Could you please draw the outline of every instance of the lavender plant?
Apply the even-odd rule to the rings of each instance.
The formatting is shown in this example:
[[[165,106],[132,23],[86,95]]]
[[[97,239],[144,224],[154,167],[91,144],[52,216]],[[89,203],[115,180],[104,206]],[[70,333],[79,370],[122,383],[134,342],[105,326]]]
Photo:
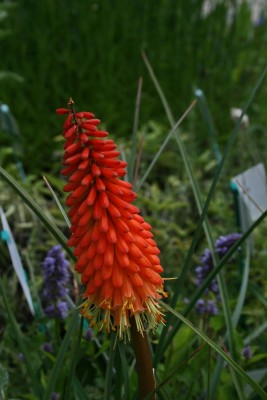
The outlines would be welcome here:
[[[22,352],[27,370],[27,384],[19,377],[25,387],[27,398],[40,398],[47,400],[62,398],[66,400],[85,398],[103,398],[107,400],[114,398],[123,398],[132,399],[137,398],[136,378],[133,374],[133,360],[132,351],[123,343],[115,343],[114,332],[111,332],[112,340],[106,337],[104,332],[99,333],[99,342],[101,347],[95,348],[98,339],[90,340],[92,332],[88,331],[83,335],[83,322],[78,315],[78,310],[74,309],[66,324],[62,322],[62,331],[58,340],[53,340],[53,331],[49,337],[55,348],[50,346],[50,342],[43,343],[42,355],[33,353],[40,351],[40,343],[44,335],[37,336],[39,321],[35,320],[31,327],[31,331],[38,342],[38,346],[28,346],[29,330],[26,335],[14,318],[12,305],[6,293],[7,282],[0,275],[0,292],[4,301],[6,313],[19,347]],[[192,398],[245,398],[258,396],[267,400],[264,381],[259,382],[244,371],[240,364],[242,361],[246,365],[246,359],[237,359],[235,344],[239,338],[229,323],[219,329],[219,334],[212,339],[187,318],[189,307],[185,309],[183,314],[176,310],[174,300],[171,308],[166,301],[159,303],[168,313],[165,327],[159,332],[149,334],[149,339],[153,338],[153,346],[160,355],[154,369],[157,387],[146,397],[155,398],[157,391],[159,398],[176,398],[178,393],[181,400]],[[44,287],[43,298],[47,313],[60,318],[63,303],[67,306],[66,299],[69,289],[69,272],[60,246],[56,246],[51,249],[43,263]],[[197,187],[191,173],[192,169],[189,164],[190,177],[201,216],[197,225],[194,236],[179,278],[173,293],[177,302],[180,287],[184,284],[186,275],[199,238],[199,233],[205,223],[205,217],[226,157],[229,151],[236,131],[234,131],[215,175],[211,189],[203,208],[199,199]],[[64,246],[66,240],[55,227],[52,218],[47,220],[44,213],[25,191],[0,166],[0,173],[30,206],[54,235],[55,239]],[[214,369],[214,359],[218,356],[231,367],[231,374],[227,366],[221,379],[217,379],[220,385],[215,382],[215,395],[210,394],[210,374]],[[207,303],[203,297],[205,309],[214,311],[214,297],[217,301],[218,291],[217,281],[213,280],[207,288]],[[216,244],[216,251],[219,259],[232,248],[231,237],[220,237]],[[202,281],[214,268],[209,251],[207,249],[202,257],[206,256],[206,265],[203,261],[198,272]],[[256,228],[267,214],[266,211],[241,238],[241,242]],[[225,321],[231,321],[232,316],[230,306],[228,311],[225,306],[222,311]],[[13,344],[11,332],[5,326],[4,331],[6,343]],[[229,339],[229,351],[225,351],[222,340],[227,335]],[[229,252],[226,258],[216,266],[216,273],[230,257]],[[194,336],[204,342],[196,350]],[[227,292],[220,295],[224,304],[228,304]],[[203,295],[197,290],[195,298],[191,303],[192,308],[197,298]],[[181,150],[186,166],[187,156],[182,144]],[[18,397],[18,392],[12,388],[12,398]],[[211,347],[213,354],[209,351],[207,359],[206,345]],[[208,242],[212,242],[211,235],[207,229]],[[243,394],[249,385],[251,392]],[[1,353],[6,351],[6,346],[2,346]],[[177,320],[167,318],[170,314]],[[45,325],[48,332],[51,324]],[[259,323],[259,318],[255,319],[255,325]],[[264,364],[260,371],[265,373]],[[47,354],[53,348],[53,354]],[[106,371],[104,380],[102,371]],[[200,289],[204,291],[205,283]],[[182,329],[180,322],[186,326]],[[109,353],[104,352],[109,347]],[[73,142],[74,148],[78,144]],[[146,374],[142,374],[146,381]],[[31,384],[30,394],[28,388]]]
[[[220,301],[219,290],[217,279],[215,277],[211,283],[205,290],[205,298],[201,298],[197,301],[196,306],[196,310],[198,314],[214,315],[218,315],[218,307],[217,302]],[[201,258],[201,265],[197,266],[195,270],[196,274],[196,280],[195,282],[197,287],[201,286],[206,278],[214,268],[211,251],[206,248]],[[224,236],[219,237],[215,244],[215,251],[220,259],[224,256],[241,236],[241,234],[237,233],[231,233],[230,235]]]
[[[67,294],[69,293],[69,283],[70,279],[69,264],[60,245],[56,245],[51,248],[42,264],[43,284],[43,289],[42,296],[44,304],[44,313],[49,318],[55,318],[64,319],[67,317],[69,309],[68,304],[65,299]]]

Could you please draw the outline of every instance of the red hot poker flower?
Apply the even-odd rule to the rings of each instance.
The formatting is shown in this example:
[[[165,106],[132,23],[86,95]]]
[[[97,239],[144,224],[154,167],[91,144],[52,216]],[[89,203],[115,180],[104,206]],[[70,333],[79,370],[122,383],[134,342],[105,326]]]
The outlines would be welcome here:
[[[164,319],[157,300],[163,295],[163,280],[160,275],[163,270],[158,256],[160,252],[153,238],[151,227],[140,214],[140,209],[131,203],[137,197],[133,190],[131,184],[121,179],[126,173],[127,163],[118,159],[120,152],[116,150],[116,146],[112,140],[106,139],[108,133],[97,128],[100,123],[91,112],[81,112],[75,113],[72,100],[70,100],[70,110],[62,108],[57,110],[57,114],[68,114],[63,126],[63,134],[65,139],[62,175],[69,177],[68,182],[64,187],[65,191],[70,193],[66,200],[66,204],[70,207],[69,216],[71,220],[71,235],[68,245],[75,248],[74,255],[78,258],[75,268],[81,275],[81,281],[85,285],[84,300],[82,307],[82,315],[91,321],[91,326],[97,324],[100,330],[103,326],[109,330],[117,330],[118,338],[130,337],[129,328],[131,315],[135,318],[137,329],[142,333],[146,325],[153,329]]]

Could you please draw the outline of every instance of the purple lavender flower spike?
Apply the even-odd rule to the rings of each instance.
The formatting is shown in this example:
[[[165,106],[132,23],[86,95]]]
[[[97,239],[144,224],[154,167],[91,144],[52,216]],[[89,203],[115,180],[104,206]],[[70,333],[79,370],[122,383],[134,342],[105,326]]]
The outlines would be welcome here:
[[[203,314],[218,315],[218,307],[215,300],[220,301],[219,296],[219,289],[216,277],[205,290],[204,295],[204,299],[210,294],[216,295],[216,299],[213,298],[205,300],[200,298],[196,304],[196,309],[199,314]],[[209,274],[214,268],[211,251],[206,248],[201,258],[201,265],[196,267],[195,271],[196,273],[196,278],[195,283],[197,287],[201,286]],[[216,241],[215,246],[215,250],[220,260],[230,249],[241,236],[239,233],[232,233],[226,236],[222,236]]]
[[[207,302],[206,308],[206,312],[211,315],[213,315],[213,316],[218,314],[218,308],[216,302],[213,300],[209,299]]]
[[[205,249],[204,253],[201,259],[203,266],[203,267],[205,271],[206,272],[210,271],[213,267],[213,264],[212,257],[211,253],[209,249]]]
[[[57,308],[58,318],[63,319],[65,319],[67,317],[68,313],[68,305],[65,301],[61,301],[57,303]]]
[[[69,287],[68,286],[70,278],[70,273],[68,268],[69,264],[65,257],[65,256],[60,245],[56,245],[51,248],[42,264],[43,280],[44,280],[43,287],[43,291],[42,296],[45,304],[44,311],[47,317],[54,318],[65,319],[68,314],[68,305],[64,300],[69,291]]]
[[[226,236],[222,236],[216,241],[215,245],[216,251],[220,257],[223,257],[230,249],[241,236],[241,234],[237,233],[233,233]]]
[[[57,313],[56,308],[54,304],[50,304],[44,308],[44,313],[45,313],[47,317],[51,318],[55,318],[57,317]]]
[[[87,341],[91,341],[93,337],[94,334],[92,329],[90,328],[89,328],[85,331],[84,336]]]
[[[242,352],[242,355],[247,359],[251,359],[252,357],[252,351],[250,346],[245,346]]]
[[[198,300],[196,304],[196,309],[198,313],[199,314],[204,314],[206,310],[206,304],[204,300],[202,299],[198,299]]]
[[[53,353],[53,345],[51,343],[47,342],[45,343],[43,343],[42,348],[45,352],[52,353]]]
[[[210,288],[212,292],[216,294],[217,292],[218,294],[219,290],[218,284],[216,279],[213,279],[210,285]]]

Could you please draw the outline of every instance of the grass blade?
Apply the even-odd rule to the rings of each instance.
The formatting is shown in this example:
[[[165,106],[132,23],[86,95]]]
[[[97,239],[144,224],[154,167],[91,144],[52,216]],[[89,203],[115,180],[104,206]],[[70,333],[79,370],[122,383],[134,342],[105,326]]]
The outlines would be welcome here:
[[[41,208],[23,188],[18,184],[16,180],[12,177],[0,166],[0,177],[2,177],[15,191],[24,201],[27,205],[41,221],[45,225],[48,230],[62,246],[71,258],[75,261],[75,258],[70,248],[66,244],[67,239],[62,233],[58,227],[51,221]]]
[[[202,224],[203,223],[206,236],[212,253],[214,264],[217,265],[211,233],[206,217],[207,211],[211,200],[215,191],[216,186],[227,156],[233,144],[236,135],[240,126],[243,117],[246,111],[262,82],[267,72],[267,67],[266,67],[255,86],[249,99],[231,135],[220,163],[217,168],[210,190],[203,208],[203,211],[200,200],[200,194],[197,183],[195,181],[186,151],[178,133],[174,134],[183,159],[191,184],[196,202],[200,215],[200,219],[197,232],[194,238],[189,252],[190,258],[189,260],[189,256],[182,272],[182,279],[179,279],[175,289],[172,302],[172,306],[175,306],[180,292],[180,289],[188,271],[191,259],[197,240],[194,240],[199,236]],[[231,316],[226,287],[222,278],[219,276],[218,278],[220,290],[229,337],[231,351],[234,352],[234,335]],[[150,64],[144,53],[143,52],[143,57],[151,77],[160,97],[171,126],[174,126],[174,119],[167,101]],[[155,358],[155,366],[158,362],[165,342],[170,321],[167,318],[167,323],[162,332]]]
[[[34,369],[31,363],[29,352],[24,342],[23,335],[17,323],[13,313],[9,305],[9,302],[5,290],[5,286],[0,275],[0,291],[3,298],[3,302],[7,312],[8,318],[20,349],[24,357],[25,363],[30,379],[31,379],[33,391],[37,397],[37,398],[41,398],[41,394],[42,392]]]
[[[197,183],[195,180],[190,162],[184,145],[177,130],[174,131],[176,141],[187,173],[190,181],[200,218],[199,224],[190,249],[188,255],[186,262],[182,270],[180,278],[174,290],[173,298],[171,304],[174,307],[178,299],[180,293],[180,289],[187,274],[196,243],[201,231],[203,225],[205,233],[212,255],[214,266],[217,263],[211,231],[206,216],[208,208],[207,206],[205,210],[202,210],[202,206],[200,198],[200,191]],[[152,80],[161,100],[171,127],[173,127],[175,123],[174,118],[166,98],[147,58],[143,52],[144,61],[147,67]],[[155,356],[154,363],[155,367],[158,364],[167,335],[171,321],[171,316],[168,317],[162,332]],[[229,307],[225,295],[225,288],[221,279],[219,287],[220,287],[220,294],[222,298],[222,302],[224,306],[227,328],[232,332],[229,316]],[[233,337],[231,333],[229,337]]]
[[[200,288],[196,292],[188,305],[182,314],[186,317],[192,309],[196,303],[198,299],[203,293],[207,287],[215,277],[220,270],[230,258],[231,258],[241,245],[249,236],[260,223],[264,220],[267,215],[267,211],[265,211],[243,235],[231,248],[225,256],[221,259],[219,263],[215,268],[208,276],[205,280]],[[163,353],[171,343],[181,324],[180,320],[173,324],[173,329],[167,338],[163,350]],[[211,393],[214,393],[216,386],[216,379],[217,381],[223,364],[223,360],[219,359],[215,370],[213,376],[213,381],[211,387]],[[257,336],[263,332],[266,329],[267,323],[266,326],[261,326],[260,332],[255,332]],[[249,338],[248,344],[254,337]]]
[[[149,166],[141,179],[136,186],[135,190],[138,191],[141,187],[147,178],[152,169],[156,163],[159,157],[163,151],[169,141],[178,127],[183,121],[185,118],[190,112],[195,105],[196,104],[196,100],[194,100],[181,117],[174,125],[173,127],[166,137],[160,148],[151,162]]]
[[[258,287],[255,286],[250,283],[249,286],[250,291],[253,293],[262,304],[266,309],[267,307],[267,300],[260,292],[258,288]]]
[[[267,394],[243,369],[230,357],[214,342],[203,332],[197,328],[187,319],[178,312],[171,307],[164,303],[165,302],[160,301],[160,303],[168,312],[172,313],[175,317],[179,318],[181,322],[185,324],[195,332],[198,336],[218,353],[235,371],[245,382],[249,384],[260,397],[262,399],[267,400]]]
[[[133,181],[133,185],[134,189],[136,187],[136,183],[138,179],[139,168],[140,166],[142,156],[144,141],[144,133],[142,133],[139,146],[137,157],[135,165],[135,168]]]
[[[28,252],[24,254],[24,255],[26,266],[29,272],[30,281],[31,285],[30,284],[31,291],[33,295],[34,305],[37,316],[41,315],[42,313],[42,306],[39,293],[38,292],[38,288],[35,274],[34,267],[32,263]]]
[[[118,347],[120,358],[121,363],[122,367],[122,371],[124,379],[124,400],[129,400],[130,398],[130,391],[129,374],[129,370],[127,362],[125,355],[125,350],[124,352],[125,347],[122,343],[118,343]]]
[[[143,399],[145,400],[149,400],[152,396],[153,394],[157,392],[170,381],[172,377],[176,375],[178,370],[184,366],[188,361],[197,355],[206,345],[206,343],[205,343],[200,346],[190,355],[184,360],[176,367],[173,370],[164,381],[157,385],[156,389],[154,390]]]
[[[249,273],[250,259],[250,245],[248,241],[246,241],[246,256],[245,263],[243,271],[243,276],[240,290],[236,306],[232,317],[232,321],[233,327],[237,326],[242,310],[245,299],[248,282]],[[220,375],[225,363],[222,358],[218,358],[212,379],[211,390],[211,398],[215,398],[216,389],[219,383]],[[227,334],[224,339],[227,340]]]
[[[105,383],[105,387],[104,396],[103,400],[110,400],[112,395],[112,378],[114,370],[115,353],[116,349],[117,348],[114,348],[116,341],[116,333],[112,333],[111,335],[111,339],[109,355],[109,361],[106,372]]]
[[[229,297],[227,287],[221,272],[219,272],[217,278],[221,300],[223,308],[224,314],[227,330],[226,338],[228,339],[229,349],[230,353],[233,358],[236,358],[235,340],[234,329],[229,301]],[[232,370],[231,373],[233,381],[235,386],[240,400],[245,400],[244,390],[243,392],[242,382],[239,380],[239,376],[235,374],[235,370]]]
[[[43,178],[54,199],[65,221],[68,227],[72,226],[71,225],[68,217],[65,211],[56,194],[51,186],[45,176],[43,176]]]
[[[76,396],[75,398],[79,400],[88,400],[88,395],[85,391],[83,387],[75,375],[73,378],[73,385]]]
[[[52,396],[56,382],[61,371],[68,348],[74,331],[77,327],[77,326],[79,319],[79,312],[76,308],[76,310],[73,310],[73,314],[67,331],[61,345],[57,356],[56,361],[51,372],[50,377],[47,388],[46,389],[42,398],[42,400],[50,400]]]
[[[267,321],[265,321],[265,322],[258,326],[250,335],[245,338],[244,343],[246,345],[248,345],[250,343],[259,336],[266,330],[267,330]]]
[[[69,373],[67,382],[66,387],[64,399],[67,400],[70,398],[74,375],[78,357],[80,344],[82,335],[84,320],[83,316],[80,319],[80,325],[79,330],[76,341],[74,348],[73,346],[73,351],[71,360],[70,371]]]
[[[261,368],[263,369],[251,370],[253,371],[248,371],[248,374],[256,381],[261,385],[266,387],[267,369],[267,368]],[[253,400],[251,399],[257,400],[255,392],[254,393],[248,385],[245,389],[246,389],[246,395],[248,396],[247,400]]]
[[[206,123],[207,124],[211,145],[217,163],[218,165],[221,160],[221,155],[219,147],[217,140],[217,134],[211,114],[209,109],[205,95],[201,89],[197,88],[196,90],[195,88],[195,94],[198,99],[198,103],[202,116]]]
[[[267,209],[251,226],[233,246],[229,250],[214,269],[210,273],[206,278],[202,285],[197,289],[183,313],[186,317],[193,308],[197,301],[201,296],[204,292],[207,286],[209,286],[211,282],[226,263],[235,253],[242,244],[256,228],[265,218],[267,215]],[[173,328],[169,335],[167,340],[165,344],[164,351],[169,346],[179,327],[181,323],[178,320],[177,323],[173,325]]]
[[[237,302],[236,307],[233,314],[233,323],[234,327],[236,327],[238,323],[242,310],[245,300],[248,284],[249,279],[250,261],[251,254],[250,253],[250,244],[247,240],[246,243],[246,256],[244,264],[243,271],[242,281],[238,298]]]
[[[153,82],[161,100],[166,113],[168,119],[171,124],[171,126],[174,126],[175,122],[175,120],[172,113],[164,94],[151,66],[144,52],[141,53],[146,66],[149,72],[149,74]]]
[[[137,149],[137,135],[139,120],[140,107],[142,88],[142,79],[141,76],[138,83],[138,87],[137,94],[135,107],[134,122],[133,128],[132,143],[132,147],[131,152],[128,169],[128,178],[130,182],[133,182],[135,161]]]
[[[7,244],[11,259],[13,267],[15,271],[22,288],[25,297],[32,315],[35,315],[35,312],[32,299],[31,294],[26,277],[26,274],[22,264],[22,262],[11,230],[5,214],[1,206],[0,209],[0,215],[3,229],[8,233],[8,237]]]

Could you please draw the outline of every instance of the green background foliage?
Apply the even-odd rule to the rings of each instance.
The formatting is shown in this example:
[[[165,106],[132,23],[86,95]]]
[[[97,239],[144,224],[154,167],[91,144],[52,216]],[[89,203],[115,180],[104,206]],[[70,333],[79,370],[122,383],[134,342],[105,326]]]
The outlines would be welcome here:
[[[86,320],[83,327],[76,311],[71,310],[67,320],[59,321],[47,318],[42,311],[42,278],[40,265],[50,247],[58,242],[63,246],[74,270],[74,257],[65,242],[70,233],[63,214],[58,208],[55,199],[64,204],[63,179],[59,175],[62,151],[61,125],[63,118],[55,115],[54,110],[65,105],[71,95],[77,103],[77,109],[91,111],[101,118],[125,159],[133,165],[132,141],[136,140],[137,148],[141,145],[142,155],[135,188],[138,192],[137,204],[146,220],[151,223],[161,254],[164,277],[177,279],[166,281],[166,289],[169,293],[168,303],[176,309],[166,309],[166,326],[148,333],[154,360],[160,400],[179,399],[266,399],[266,325],[266,223],[262,219],[253,228],[254,254],[245,254],[244,236],[241,240],[242,249],[236,257],[215,263],[217,277],[220,281],[222,298],[217,316],[198,315],[194,306],[209,283],[204,283],[201,294],[195,283],[195,269],[205,248],[213,249],[214,239],[237,230],[234,202],[229,187],[231,177],[254,164],[267,159],[265,146],[267,87],[262,81],[256,96],[250,95],[266,64],[267,46],[266,21],[253,21],[247,4],[237,5],[237,1],[222,1],[205,17],[202,12],[204,1],[186,0],[50,0],[40,1],[0,2],[0,102],[8,105],[15,119],[0,112],[0,202],[5,211],[21,256],[37,313],[35,317],[30,314],[11,262],[5,241],[0,241],[0,397],[8,399],[49,400],[53,392],[60,393],[60,399],[137,399],[137,377],[135,373],[135,360],[131,344],[120,343],[114,349],[114,337],[94,329],[92,341],[85,340]],[[225,158],[219,165],[214,155],[208,134],[210,128],[196,105],[163,149],[163,144],[173,123],[170,117],[171,109],[176,122],[195,97],[196,87],[204,91],[218,135],[216,139]],[[229,108],[244,106],[247,101],[250,126],[234,131]],[[148,69],[142,57],[142,51],[147,55],[165,95],[165,112]],[[142,79],[142,93],[138,129],[133,129],[136,94],[140,75]],[[70,296],[73,306],[78,305],[76,277],[74,273]],[[251,346],[252,358],[247,360],[241,352],[246,344]],[[44,174],[55,191],[53,196],[40,177]],[[53,345],[53,353],[48,353],[42,347],[47,341]],[[139,189],[139,185],[147,171],[151,171]],[[25,178],[19,166],[20,159],[26,172]],[[200,219],[201,209],[208,205]],[[190,168],[193,178],[187,175]],[[179,149],[179,139],[184,146]]]
[[[53,109],[65,105],[69,97],[73,96],[79,106],[91,110],[107,124],[107,128],[116,136],[131,138],[135,96],[139,76],[144,77],[141,118],[141,125],[156,116],[166,123],[141,56],[141,51],[146,51],[177,119],[193,97],[193,87],[201,87],[206,94],[219,134],[219,141],[224,143],[231,127],[229,110],[232,106],[241,107],[250,87],[255,81],[266,61],[266,35],[265,26],[257,26],[251,22],[251,15],[245,3],[238,9],[235,1],[223,1],[206,17],[202,16],[203,1],[185,0],[145,0],[99,0],[80,0],[42,1],[20,0],[9,13],[9,18],[3,23],[12,33],[1,40],[1,69],[19,73],[25,80],[20,86],[13,80],[0,81],[1,89],[1,101],[9,104],[13,113],[21,124],[25,155],[24,160],[26,170],[42,171],[50,168],[52,150],[55,146],[53,139],[59,131]],[[256,116],[259,126],[266,121],[264,110],[267,98],[266,88],[260,94],[250,113]],[[191,134],[196,142],[206,144],[206,127],[196,118],[191,116]],[[232,10],[229,16],[229,6]]]

